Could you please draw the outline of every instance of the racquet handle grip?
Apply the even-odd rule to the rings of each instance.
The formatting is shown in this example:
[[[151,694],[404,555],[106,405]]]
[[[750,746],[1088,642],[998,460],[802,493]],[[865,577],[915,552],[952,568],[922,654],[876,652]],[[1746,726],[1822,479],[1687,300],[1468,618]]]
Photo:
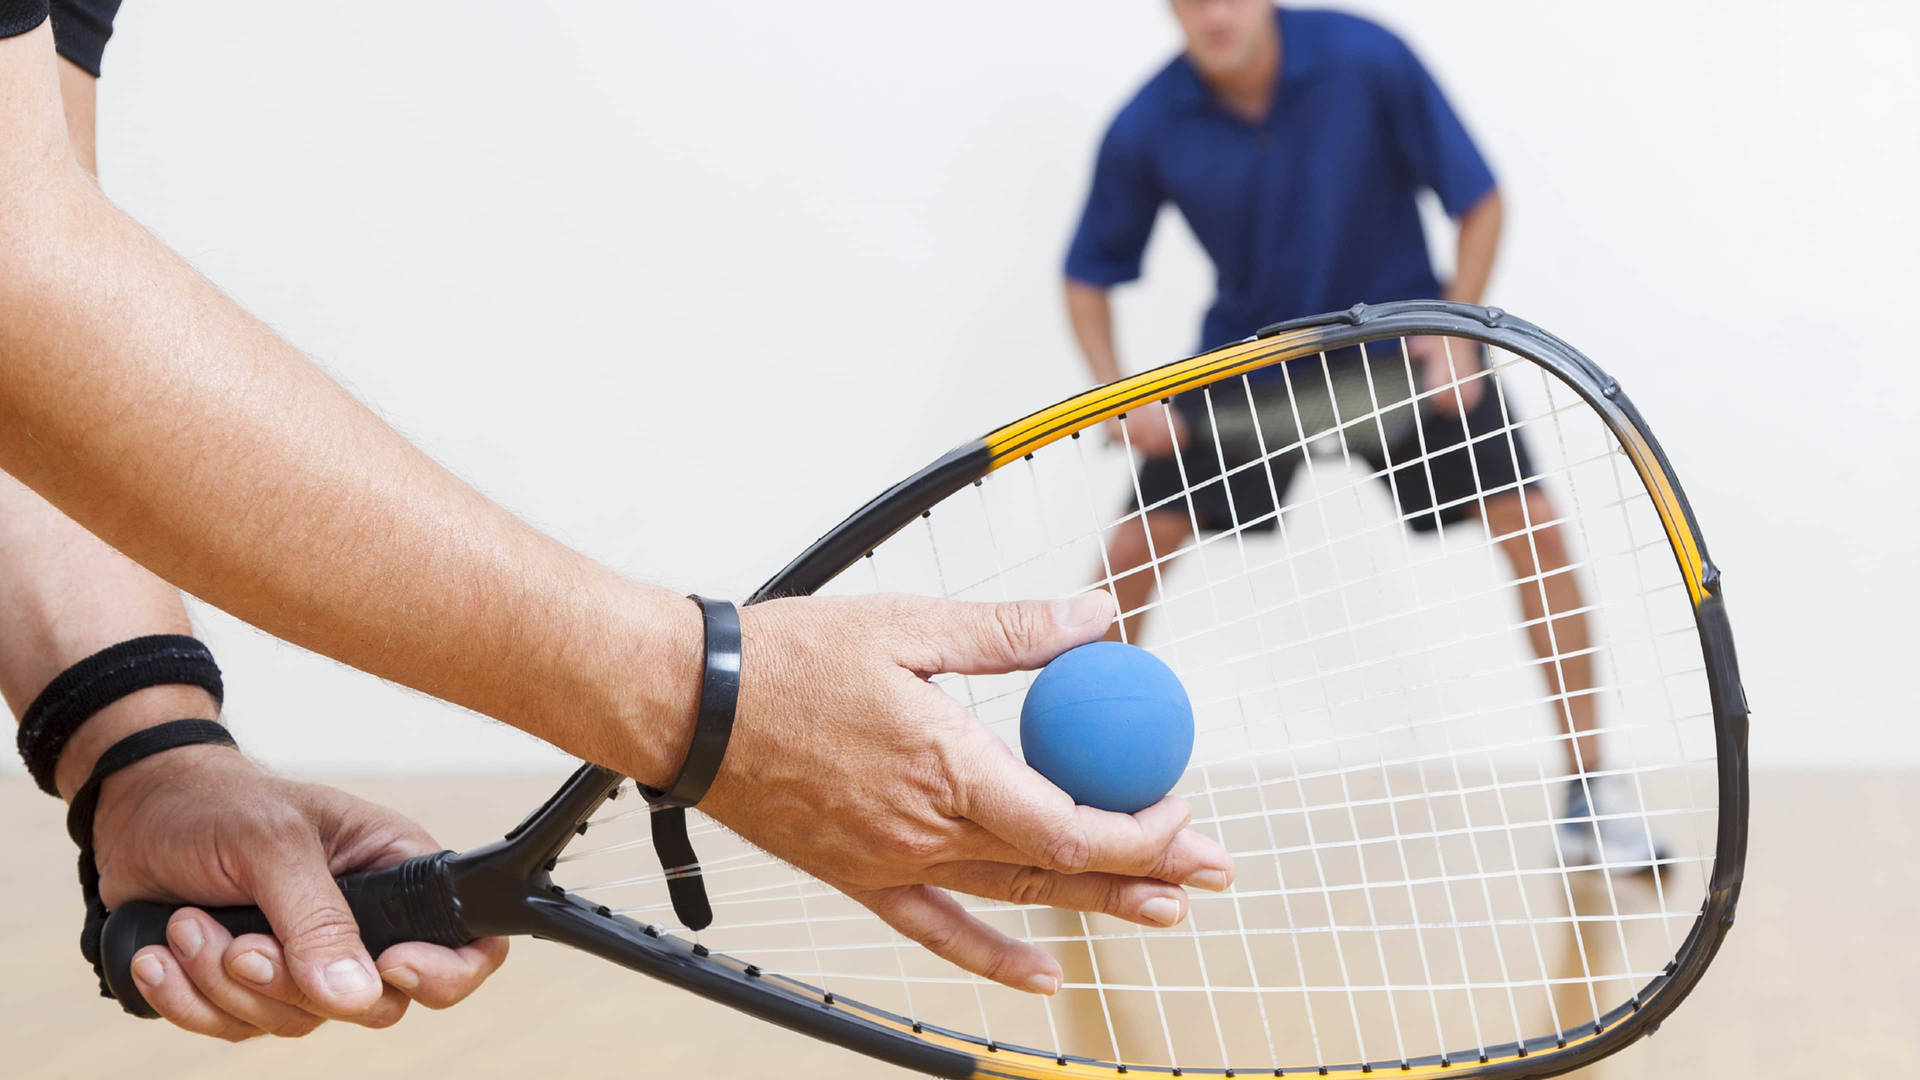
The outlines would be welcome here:
[[[475,939],[462,923],[447,864],[453,853],[444,851],[415,857],[386,868],[346,875],[336,880],[360,929],[361,940],[374,958],[390,946],[404,941],[423,941],[455,948]],[[103,926],[101,945],[102,968],[107,986],[128,1013],[154,1019],[159,1014],[146,1002],[131,974],[131,963],[136,953],[147,946],[166,943],[168,921],[181,906],[134,900],[113,910]],[[255,906],[204,909],[233,935],[274,933],[264,913]]]

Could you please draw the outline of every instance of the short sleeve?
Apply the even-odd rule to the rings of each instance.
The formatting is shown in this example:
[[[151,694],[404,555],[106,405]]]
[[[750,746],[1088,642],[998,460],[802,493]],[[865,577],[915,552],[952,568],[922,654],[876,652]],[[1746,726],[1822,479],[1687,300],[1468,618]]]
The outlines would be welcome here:
[[[1164,196],[1133,115],[1123,111],[1102,140],[1086,204],[1068,250],[1065,267],[1066,276],[1091,285],[1108,286],[1131,281],[1139,277],[1142,257]]]
[[[1418,184],[1434,191],[1450,216],[1459,217],[1496,186],[1491,170],[1432,76],[1406,45],[1396,39],[1384,80],[1385,96],[1391,128]]]
[[[96,78],[101,75],[101,62],[121,0],[52,0],[51,13],[57,50],[60,55]]]
[[[47,19],[49,12],[49,0],[0,0],[0,39],[16,36],[34,29]]]

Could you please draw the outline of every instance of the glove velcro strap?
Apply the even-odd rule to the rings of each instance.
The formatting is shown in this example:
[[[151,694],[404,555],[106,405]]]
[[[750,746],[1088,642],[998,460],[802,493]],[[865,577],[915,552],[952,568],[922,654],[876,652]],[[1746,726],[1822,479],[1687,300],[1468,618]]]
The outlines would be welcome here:
[[[67,832],[79,847],[78,872],[86,913],[80,943],[82,952],[100,979],[102,997],[114,997],[106,984],[101,956],[101,934],[109,913],[99,894],[100,875],[95,861],[93,826],[103,781],[114,773],[158,753],[185,746],[203,744],[238,746],[225,727],[207,719],[180,719],[138,731],[113,744],[101,755],[89,776],[73,798],[67,817]]]

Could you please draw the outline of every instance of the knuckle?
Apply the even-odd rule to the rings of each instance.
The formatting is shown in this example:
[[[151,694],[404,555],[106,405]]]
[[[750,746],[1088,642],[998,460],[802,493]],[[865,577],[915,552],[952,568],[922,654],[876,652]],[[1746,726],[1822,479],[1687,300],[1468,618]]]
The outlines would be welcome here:
[[[1066,874],[1078,874],[1088,869],[1092,858],[1092,848],[1086,837],[1078,829],[1067,829],[1048,843],[1046,850],[1046,868]]]
[[[358,927],[348,912],[339,907],[326,906],[308,910],[282,938],[283,947],[292,952],[305,952],[332,947],[357,945],[359,941]]]
[[[383,1029],[393,1026],[402,1018],[406,1010],[406,1001],[402,1000],[399,1004],[391,1006],[384,1004],[385,998],[383,1004],[354,1020],[358,1025],[371,1029]]]
[[[1007,983],[1012,973],[1014,954],[1008,949],[995,949],[987,958],[981,969],[980,974],[989,980],[1000,983]]]
[[[267,1033],[278,1038],[299,1038],[310,1034],[319,1027],[322,1022],[320,1018],[304,1015],[295,1015],[285,1017],[267,1028]]]
[[[1030,867],[1018,867],[1008,881],[1006,900],[1016,905],[1038,905],[1048,903],[1054,894],[1057,879],[1051,871]]]
[[[922,604],[918,598],[903,593],[887,593],[876,597],[873,605],[874,613],[882,623],[896,626],[914,621],[921,613]]]
[[[916,929],[912,936],[916,943],[933,953],[944,958],[951,957],[961,943],[961,932],[957,927],[943,923]]]
[[[888,843],[893,851],[917,864],[925,864],[933,861],[944,854],[948,845],[945,838],[917,824],[902,823],[889,830]]]
[[[1166,881],[1177,881],[1186,877],[1184,863],[1187,861],[1181,852],[1178,844],[1169,844],[1154,857],[1145,876]]]
[[[949,818],[968,818],[972,801],[969,778],[982,758],[967,739],[942,739],[934,745],[918,768],[921,784],[929,794],[933,810]]]
[[[1019,650],[1040,638],[1041,616],[1041,605],[1036,601],[997,604],[992,610],[999,637],[1006,645],[1015,650]]]
[[[273,800],[250,813],[246,824],[262,842],[278,845],[303,839],[313,834],[313,828],[306,816],[300,809],[283,801]]]

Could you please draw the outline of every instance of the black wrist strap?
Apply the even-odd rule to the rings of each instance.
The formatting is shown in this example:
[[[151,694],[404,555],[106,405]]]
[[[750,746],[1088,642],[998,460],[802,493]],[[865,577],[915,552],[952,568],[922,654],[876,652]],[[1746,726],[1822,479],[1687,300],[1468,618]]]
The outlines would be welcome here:
[[[81,950],[99,978],[102,997],[114,998],[105,980],[101,954],[101,935],[109,913],[99,894],[100,875],[95,861],[93,826],[103,781],[114,773],[155,754],[187,745],[216,744],[235,748],[236,744],[224,726],[205,719],[180,719],[138,731],[116,742],[101,755],[89,776],[73,798],[67,817],[67,831],[79,848],[78,871],[86,912],[80,942]]]
[[[219,670],[208,648],[195,638],[179,635],[151,635],[118,643],[79,661],[54,678],[31,703],[23,715],[17,738],[18,749],[37,785],[48,794],[58,796],[54,778],[57,763],[71,737],[90,718],[109,705],[137,691],[160,685],[194,685],[206,690],[218,704],[224,694]]]
[[[729,742],[738,701],[742,651],[738,609],[733,603],[691,595],[702,611],[704,627],[704,660],[698,711],[692,740],[678,777],[665,792],[640,784],[639,790],[652,806],[651,825],[655,851],[661,862],[676,916],[686,928],[698,931],[711,924],[712,914],[697,858],[687,834],[685,811],[703,798],[718,772]]]

